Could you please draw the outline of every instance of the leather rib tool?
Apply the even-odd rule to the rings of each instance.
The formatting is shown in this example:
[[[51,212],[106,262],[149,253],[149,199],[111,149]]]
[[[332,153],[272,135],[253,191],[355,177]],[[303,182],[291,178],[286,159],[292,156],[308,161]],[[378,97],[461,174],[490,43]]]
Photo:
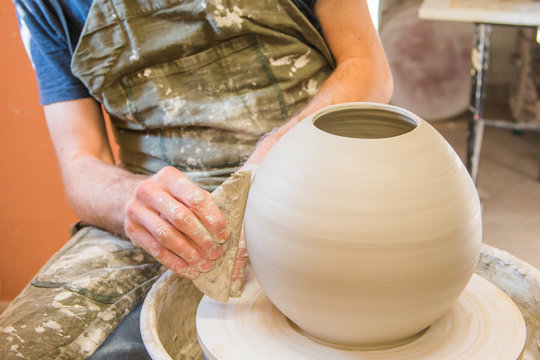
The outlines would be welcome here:
[[[224,215],[227,221],[229,233],[229,238],[222,246],[223,251],[221,257],[215,261],[214,266],[209,272],[201,273],[193,282],[198,289],[211,298],[220,302],[227,302],[230,296],[235,297],[235,292],[231,290],[234,267],[237,255],[239,241],[240,241],[244,215],[251,179],[251,171],[242,171],[234,174],[215,190],[211,194],[213,199]]]

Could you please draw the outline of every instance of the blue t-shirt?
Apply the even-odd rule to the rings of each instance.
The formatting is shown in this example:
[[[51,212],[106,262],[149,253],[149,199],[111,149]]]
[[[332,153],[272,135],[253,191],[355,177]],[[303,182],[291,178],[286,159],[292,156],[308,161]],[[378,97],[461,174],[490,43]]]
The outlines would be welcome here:
[[[88,90],[82,83],[71,71],[71,59],[93,0],[13,0],[19,22],[21,36],[25,47],[35,71],[37,79],[41,104],[44,105],[56,102],[90,97]],[[313,10],[316,0],[291,0],[319,31],[320,27]]]

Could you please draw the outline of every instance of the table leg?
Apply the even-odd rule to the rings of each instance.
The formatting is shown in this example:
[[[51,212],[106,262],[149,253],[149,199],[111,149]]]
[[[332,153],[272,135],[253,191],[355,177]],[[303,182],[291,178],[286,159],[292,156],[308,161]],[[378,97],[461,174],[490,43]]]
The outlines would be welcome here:
[[[475,34],[474,45],[471,56],[472,63],[470,105],[469,109],[470,113],[468,130],[466,166],[474,182],[476,183],[478,174],[478,167],[483,135],[484,126],[483,113],[485,94],[485,76],[488,66],[490,43],[491,25],[487,24],[475,24]]]

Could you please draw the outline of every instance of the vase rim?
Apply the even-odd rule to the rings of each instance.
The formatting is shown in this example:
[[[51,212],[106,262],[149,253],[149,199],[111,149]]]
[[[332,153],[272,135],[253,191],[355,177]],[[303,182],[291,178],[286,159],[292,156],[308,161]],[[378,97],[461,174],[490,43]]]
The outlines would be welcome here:
[[[319,110],[310,116],[310,121],[312,125],[320,131],[326,134],[346,138],[362,140],[378,140],[398,137],[408,135],[415,131],[422,124],[422,119],[413,113],[401,107],[386,104],[370,102],[350,102],[331,105]],[[328,118],[333,114],[339,116],[341,112],[341,118]],[[351,115],[357,115],[357,117],[351,117]]]

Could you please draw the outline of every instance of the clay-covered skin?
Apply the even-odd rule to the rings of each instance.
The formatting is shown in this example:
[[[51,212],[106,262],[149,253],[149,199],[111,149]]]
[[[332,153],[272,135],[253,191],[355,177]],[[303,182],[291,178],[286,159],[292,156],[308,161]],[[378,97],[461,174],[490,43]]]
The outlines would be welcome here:
[[[246,238],[251,262],[263,290],[278,309],[310,336],[332,343],[349,346],[387,346],[413,336],[433,323],[450,308],[469,281],[478,258],[481,241],[481,218],[478,194],[460,159],[443,137],[427,123],[408,111],[392,106],[370,103],[352,103],[329,107],[304,120],[287,133],[270,151],[259,168],[250,190],[245,217]]]

